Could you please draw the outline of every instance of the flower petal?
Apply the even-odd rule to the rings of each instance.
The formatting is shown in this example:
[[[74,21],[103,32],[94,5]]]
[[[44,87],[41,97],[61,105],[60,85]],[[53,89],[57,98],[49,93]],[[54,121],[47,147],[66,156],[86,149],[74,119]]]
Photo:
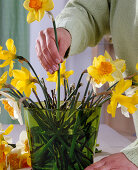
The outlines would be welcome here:
[[[112,59],[108,52],[105,50],[104,57],[105,55],[106,61],[107,59],[110,63],[112,60]]]
[[[12,39],[8,39],[6,42],[6,46],[10,53],[11,52],[12,54],[16,54],[16,48],[14,44],[14,41]]]
[[[12,77],[13,76],[12,71],[13,71],[13,67],[14,61],[11,61],[9,68],[9,76]]]
[[[27,22],[30,23],[34,22],[36,20],[35,16],[34,11],[30,11],[27,16]]]
[[[0,91],[0,94],[7,98],[8,98],[15,101],[15,99],[7,93],[2,91]],[[3,99],[5,99],[4,97]]]
[[[1,45],[0,47],[0,51],[2,51],[3,47]]]
[[[36,20],[40,22],[43,17],[44,17],[45,11],[42,9],[38,10],[38,11],[35,15]]]
[[[72,75],[74,74],[74,71],[72,70],[68,71],[66,71],[65,74],[66,79],[67,79]]]
[[[127,80],[121,79],[118,83],[115,88],[115,93],[117,94],[121,94],[125,92],[130,86],[131,88],[132,82],[132,80]]]
[[[138,70],[138,62],[136,65],[136,70]]]
[[[24,8],[29,11],[32,9],[29,7],[30,0],[25,0],[23,4]]]
[[[28,97],[32,94],[31,93],[32,86],[31,85],[27,86],[25,89],[24,87],[24,92],[27,98]]]
[[[11,60],[12,59],[8,59],[4,61],[3,64],[0,65],[0,67],[3,67],[1,68],[5,67],[10,64]]]
[[[3,134],[4,135],[9,135],[7,134],[11,133],[12,129],[13,131],[14,126],[11,124],[5,131]]]
[[[112,95],[110,103],[107,107],[107,112],[111,114],[113,118],[114,116],[115,118],[115,116],[117,105],[116,95]]]
[[[7,72],[8,71],[4,72],[2,76],[0,78],[0,84],[2,84],[6,83],[7,79]]]
[[[54,7],[54,5],[53,0],[43,0],[42,8],[46,11],[51,11]]]
[[[26,81],[17,81],[15,88],[16,87],[22,94],[26,85],[25,82]]]
[[[27,78],[25,72],[24,72],[21,70],[13,70],[13,76],[15,79],[22,80],[26,80]]]
[[[25,67],[21,67],[21,69],[25,74],[27,78],[28,80],[31,75],[30,71],[26,68]]]
[[[124,116],[129,118],[130,117],[129,112],[128,112],[126,107],[125,106],[121,106],[121,111]]]
[[[119,59],[115,59],[117,60],[113,61],[113,63],[117,69],[118,70],[122,72],[123,72],[127,69],[126,68],[125,60]]]
[[[65,67],[66,61],[65,59],[61,65],[60,72],[62,75],[66,70],[66,65]]]
[[[49,74],[51,73],[47,72],[48,78],[45,79],[48,81],[53,82],[57,82],[57,71],[53,74]]]
[[[19,140],[23,145],[24,143],[27,138],[27,132],[24,130],[20,133]]]
[[[11,58],[11,53],[10,55],[9,51],[4,50],[0,52],[0,59],[2,60],[6,60],[10,58]]]

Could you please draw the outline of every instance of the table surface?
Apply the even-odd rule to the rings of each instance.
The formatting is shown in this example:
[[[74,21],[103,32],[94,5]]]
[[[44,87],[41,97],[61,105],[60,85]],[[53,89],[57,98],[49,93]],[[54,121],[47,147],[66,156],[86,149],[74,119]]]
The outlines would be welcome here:
[[[99,160],[104,157],[114,153],[120,152],[120,151],[131,143],[133,142],[129,140],[128,141],[127,137],[123,136],[114,130],[110,127],[104,124],[101,124],[99,128],[99,131],[97,140],[97,144],[99,144],[98,150],[99,149],[103,150],[102,151],[101,153],[97,153],[94,160],[95,162]]]
[[[99,144],[98,150],[99,149],[103,150],[101,151],[103,152],[95,154],[94,162],[95,160],[95,162],[101,159],[102,158],[114,153],[120,152],[120,150],[121,150],[125,147],[131,143],[132,142],[125,137],[121,135],[110,127],[104,124],[101,124],[99,128],[99,131],[97,140],[97,144]],[[13,130],[10,134],[13,140],[13,143],[16,143],[19,139],[19,135],[23,129],[24,130],[25,130],[25,126],[23,124],[22,126],[18,125],[14,125],[14,129]],[[7,125],[3,125],[3,129],[5,129],[9,126]]]

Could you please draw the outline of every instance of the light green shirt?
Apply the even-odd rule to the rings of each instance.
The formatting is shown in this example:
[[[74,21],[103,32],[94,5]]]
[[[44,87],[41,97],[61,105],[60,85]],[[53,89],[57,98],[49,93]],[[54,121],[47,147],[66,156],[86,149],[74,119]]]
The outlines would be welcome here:
[[[112,37],[116,54],[120,58],[125,59],[127,66],[127,72],[130,74],[136,71],[135,67],[138,60],[138,0],[70,0],[69,2],[59,16],[57,17],[56,22],[58,27],[63,27],[67,29],[71,33],[72,37],[72,42],[70,52],[70,56],[82,52],[88,46],[95,46],[101,39],[105,34],[110,33]],[[138,166],[138,138],[133,144],[129,146],[125,149],[123,151],[128,158],[130,160],[136,165]],[[138,136],[138,110],[134,116],[134,121],[137,134]]]

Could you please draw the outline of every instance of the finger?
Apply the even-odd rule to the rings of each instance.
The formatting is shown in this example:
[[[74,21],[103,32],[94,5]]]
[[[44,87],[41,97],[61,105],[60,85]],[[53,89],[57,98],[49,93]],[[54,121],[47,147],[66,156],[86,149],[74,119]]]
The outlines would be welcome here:
[[[46,42],[48,50],[54,61],[58,64],[61,62],[62,62],[61,56],[60,56],[55,42],[54,33],[55,32],[51,31],[51,29],[47,29],[46,32]]]
[[[52,58],[48,50],[49,49],[45,49],[43,52],[43,54],[45,58],[46,59],[48,64],[52,71],[53,69],[54,72],[58,70],[59,67],[58,64],[55,63]]]
[[[94,168],[94,170],[110,170],[110,168],[105,166],[101,166],[103,167]]]
[[[36,51],[41,64],[45,70],[50,72],[52,75],[53,71],[50,67],[49,64],[46,59],[42,53],[41,46],[40,47],[40,42],[38,41],[37,40]]]
[[[39,34],[38,40],[39,40],[42,51],[44,51],[46,47],[46,37],[43,31],[40,31]]]
[[[38,56],[39,55],[41,59],[43,54],[44,57],[45,59],[46,60],[48,65],[50,66],[48,67],[52,69],[50,70],[54,72],[57,71],[59,67],[58,66],[56,62],[54,62],[47,48],[46,42],[46,38],[44,33],[43,32],[42,30],[39,34],[39,40],[37,42],[37,48],[38,46],[39,50],[37,50],[41,52],[38,52]],[[46,65],[44,64],[41,62],[42,65]]]
[[[90,166],[89,166],[84,169],[85,170],[94,170],[94,168]]]
[[[65,44],[67,43],[63,41],[59,41],[59,53],[61,57],[62,61],[62,63],[66,52],[68,48],[67,44]]]
[[[37,56],[39,57],[42,53],[39,40],[38,41],[37,39],[35,48],[36,50]]]
[[[101,160],[91,165],[92,167],[96,168],[104,166],[105,162],[106,161]]]
[[[86,170],[94,170],[100,167],[104,166],[104,162],[103,161],[99,161],[97,162],[93,164],[92,164],[85,169]]]
[[[110,170],[110,167],[105,165],[104,163],[102,166],[96,167],[95,168],[94,164],[91,165],[84,169],[87,170]]]

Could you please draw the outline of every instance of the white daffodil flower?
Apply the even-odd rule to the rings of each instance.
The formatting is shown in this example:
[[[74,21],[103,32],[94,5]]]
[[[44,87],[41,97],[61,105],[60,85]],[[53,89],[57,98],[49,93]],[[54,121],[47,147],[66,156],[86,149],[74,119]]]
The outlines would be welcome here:
[[[21,114],[21,109],[19,105],[18,104],[18,103],[13,97],[6,93],[2,91],[0,91],[0,94],[4,96],[6,98],[1,98],[0,100],[4,105],[4,107],[8,112],[11,118],[15,120],[16,119],[18,120],[21,125],[23,125],[23,122]]]
[[[16,148],[21,150],[21,152],[22,154],[27,153],[29,153],[29,148],[28,141],[27,132],[25,131],[23,131],[20,133],[19,140],[16,144]]]

